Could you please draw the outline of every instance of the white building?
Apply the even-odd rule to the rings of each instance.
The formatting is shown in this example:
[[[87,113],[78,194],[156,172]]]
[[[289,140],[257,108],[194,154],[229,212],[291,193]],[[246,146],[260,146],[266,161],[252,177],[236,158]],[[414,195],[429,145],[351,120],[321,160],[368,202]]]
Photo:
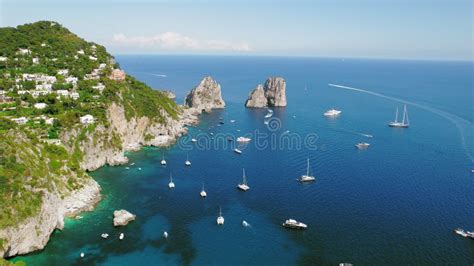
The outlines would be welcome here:
[[[65,97],[69,97],[69,93],[70,94],[68,90],[59,90],[55,91],[56,93],[59,97],[61,96]]]
[[[70,97],[74,100],[80,99],[78,98],[80,97],[78,92],[72,92],[71,94],[70,92]]]
[[[45,83],[43,84],[37,84],[35,87],[36,90],[44,90],[51,91],[52,89],[52,84]]]
[[[103,83],[99,83],[96,85],[91,87],[94,88],[92,89],[99,90],[99,91],[101,94],[104,89],[105,89],[105,85],[101,84]]]
[[[55,118],[45,118],[44,121],[45,119],[45,124],[49,125],[53,125],[55,120]]]
[[[77,53],[83,55],[86,53],[81,49],[82,50],[78,50]]]
[[[107,66],[106,65],[105,63],[101,63],[99,66],[99,69],[103,69]]]
[[[39,97],[37,96],[43,95],[41,96],[47,95],[51,93],[51,91],[45,90],[34,90],[36,91],[32,91],[31,94],[34,98]]]
[[[67,76],[69,72],[68,69],[60,69],[62,70],[58,70],[57,74],[58,72],[58,74],[63,76]]]
[[[77,85],[78,79],[77,77],[67,77],[66,79],[65,77],[65,82],[71,84],[75,86]]]
[[[39,58],[35,57],[36,58],[32,58],[32,63],[35,64],[39,64]]]
[[[97,58],[93,56],[89,56],[89,59],[95,61],[97,60]]]
[[[19,48],[19,49],[18,53],[22,55],[26,55],[31,54],[31,51],[28,49]]]
[[[12,118],[11,120],[17,123],[18,124],[23,125],[21,124],[26,124],[28,121],[28,119],[24,117],[19,117],[21,118]]]
[[[29,93],[29,91],[25,90],[18,90],[17,93],[19,95],[23,95],[27,93]]]
[[[34,108],[39,109],[43,109],[47,107],[47,104],[45,103],[35,103],[34,106]]]
[[[0,62],[4,62],[8,60],[8,58],[6,57],[0,56]]]
[[[92,124],[96,121],[94,121],[94,117],[93,116],[88,114],[89,115],[85,115],[81,117],[80,118],[80,122],[83,124]]]

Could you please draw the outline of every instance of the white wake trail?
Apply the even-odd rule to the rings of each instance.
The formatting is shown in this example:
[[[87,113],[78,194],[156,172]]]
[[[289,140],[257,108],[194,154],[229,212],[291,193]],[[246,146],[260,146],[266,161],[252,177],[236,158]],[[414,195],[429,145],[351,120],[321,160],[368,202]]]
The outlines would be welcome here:
[[[379,93],[367,90],[340,85],[334,84],[328,84],[329,86],[344,89],[368,94],[383,98],[402,103],[416,107],[430,112],[438,115],[446,119],[454,124],[458,130],[460,134],[461,139],[461,143],[466,154],[468,156],[472,163],[474,163],[474,158],[473,154],[474,146],[472,143],[467,143],[467,141],[474,141],[474,136],[472,136],[474,129],[473,123],[465,119],[453,114],[434,108],[424,105],[409,101],[394,97],[389,96]]]

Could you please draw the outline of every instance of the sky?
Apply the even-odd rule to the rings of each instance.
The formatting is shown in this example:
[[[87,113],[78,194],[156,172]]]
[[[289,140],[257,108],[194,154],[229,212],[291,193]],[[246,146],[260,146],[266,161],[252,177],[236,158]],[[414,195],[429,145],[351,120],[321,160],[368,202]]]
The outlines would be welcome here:
[[[474,0],[252,0],[94,0],[0,0],[0,27],[15,26],[40,20],[52,20],[58,22],[84,39],[105,45],[112,54],[203,54],[305,56],[351,58],[375,58],[447,60],[474,60],[473,24]]]

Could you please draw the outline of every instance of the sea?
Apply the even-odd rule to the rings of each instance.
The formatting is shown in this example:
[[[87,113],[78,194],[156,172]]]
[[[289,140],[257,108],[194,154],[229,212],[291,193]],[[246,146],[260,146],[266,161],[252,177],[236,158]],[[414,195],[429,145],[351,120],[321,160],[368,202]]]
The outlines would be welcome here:
[[[472,265],[474,261],[474,241],[454,234],[456,228],[474,231],[474,80],[474,63],[467,61],[424,61],[252,56],[123,55],[115,57],[124,70],[155,89],[175,91],[177,103],[182,104],[187,93],[206,76],[212,76],[221,86],[226,108],[202,114],[198,125],[190,127],[189,133],[167,148],[145,147],[141,151],[127,153],[131,163],[120,166],[105,166],[89,174],[102,186],[103,199],[92,212],[81,213],[82,219],[67,219],[64,230],[55,231],[44,250],[12,259],[32,265],[337,265],[342,262],[357,265]],[[285,77],[288,106],[284,108],[273,108],[273,117],[265,119],[268,109],[247,109],[244,105],[250,91],[271,76]],[[112,227],[113,211],[124,208],[138,217],[126,227]],[[386,125],[395,119],[396,107],[400,118],[406,104],[410,128],[391,128]],[[290,217],[308,225],[307,230],[289,230],[281,224]],[[310,174],[317,179],[304,185],[296,180],[307,171],[308,158]],[[244,192],[237,189],[244,170],[250,190]],[[343,112],[337,117],[329,119],[322,114],[333,107]],[[252,138],[247,144],[227,140],[240,136]],[[221,227],[215,223],[220,210],[226,222]],[[361,141],[371,145],[362,151],[354,146]],[[176,188],[168,189],[171,174]],[[204,186],[207,198],[198,195]],[[106,239],[101,238],[102,232],[111,235]],[[118,238],[120,232],[125,234],[123,241]],[[187,158],[193,165],[184,166]],[[166,167],[159,163],[165,157]],[[234,153],[238,147],[243,154]]]

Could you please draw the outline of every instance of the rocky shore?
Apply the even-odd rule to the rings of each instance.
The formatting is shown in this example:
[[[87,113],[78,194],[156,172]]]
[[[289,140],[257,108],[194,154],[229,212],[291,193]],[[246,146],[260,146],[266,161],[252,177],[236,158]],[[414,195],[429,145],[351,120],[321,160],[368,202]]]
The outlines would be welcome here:
[[[279,107],[284,107],[287,105],[286,94],[286,82],[284,78],[278,77],[271,77],[266,80],[264,85],[260,84],[253,90],[251,91],[247,100],[245,104],[246,107],[251,108]]]

